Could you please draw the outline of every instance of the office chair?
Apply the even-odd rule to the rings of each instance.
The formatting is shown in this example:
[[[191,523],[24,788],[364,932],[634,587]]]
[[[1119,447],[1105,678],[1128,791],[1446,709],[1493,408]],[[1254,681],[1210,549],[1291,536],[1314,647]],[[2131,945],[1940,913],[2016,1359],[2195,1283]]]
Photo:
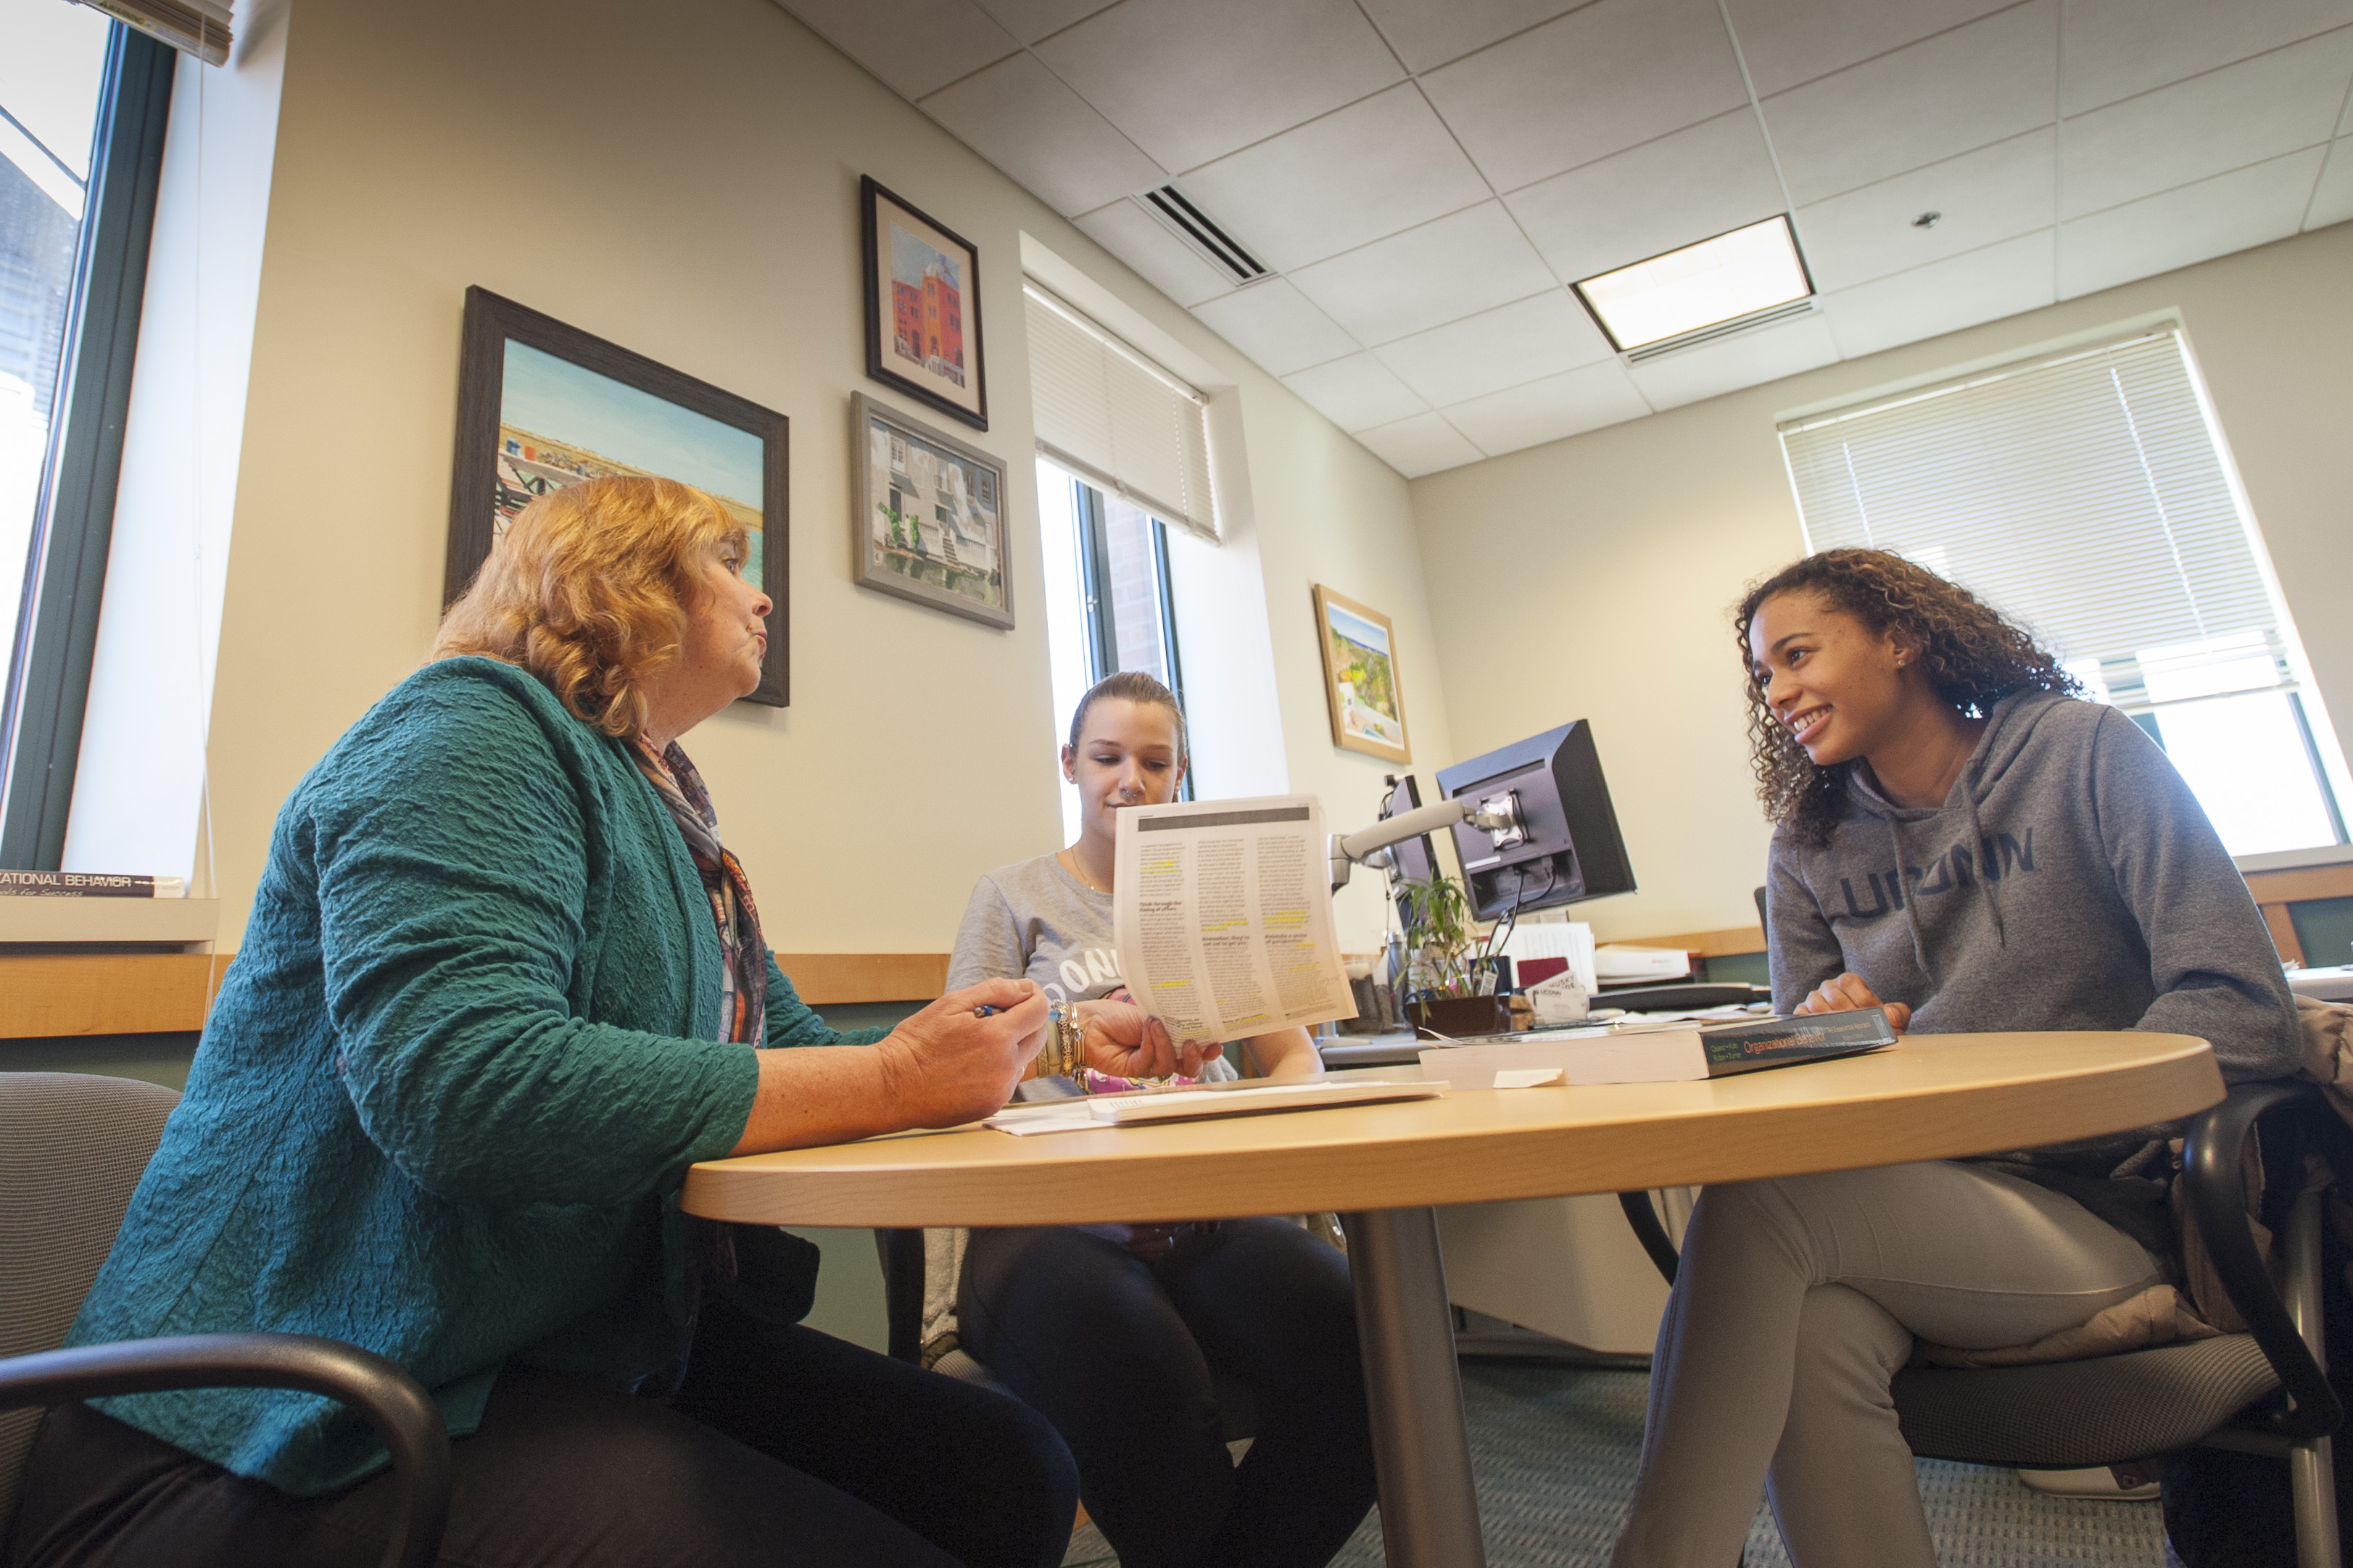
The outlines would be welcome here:
[[[2204,1447],[2284,1457],[2288,1460],[2299,1568],[2337,1568],[2339,1549],[2330,1436],[2342,1422],[2343,1410],[2326,1376],[2322,1318],[2322,1192],[2302,1192],[2302,1151],[2322,1139],[2342,1143],[2342,1131],[2310,1085],[2269,1082],[2239,1086],[2189,1123],[2183,1152],[2185,1196],[2218,1275],[2249,1331],[2075,1362],[1983,1369],[1905,1368],[1894,1378],[1892,1392],[1905,1441],[1917,1457],[2011,1468],[2063,1469],[2105,1467],[2154,1473],[2147,1462],[2181,1448]],[[2275,1288],[2255,1244],[2245,1210],[2242,1161],[2260,1120],[2265,1128],[2264,1163],[2278,1177],[2267,1183],[2263,1219],[2283,1240],[2284,1282]],[[1672,1286],[1679,1257],[1645,1192],[1619,1194],[1635,1235]]]
[[[392,1456],[402,1506],[382,1562],[388,1568],[428,1568],[438,1555],[448,1503],[448,1443],[439,1413],[427,1394],[395,1363],[357,1347],[314,1336],[268,1332],[206,1334],[58,1349],[121,1226],[123,1214],[180,1095],[167,1089],[129,1079],[62,1073],[0,1073],[0,1540],[14,1518],[38,1420],[47,1405],[93,1397],[187,1388],[248,1386],[299,1389],[338,1400],[367,1419]]]
[[[875,1235],[884,1277],[889,1355],[913,1364],[921,1364],[924,1273],[923,1232],[920,1229],[876,1229]],[[1255,1405],[1247,1384],[1212,1365],[1213,1392],[1219,1408],[1223,1439],[1229,1443],[1254,1436],[1256,1426]],[[933,1371],[1015,1397],[982,1363],[960,1348],[949,1351],[933,1364]]]

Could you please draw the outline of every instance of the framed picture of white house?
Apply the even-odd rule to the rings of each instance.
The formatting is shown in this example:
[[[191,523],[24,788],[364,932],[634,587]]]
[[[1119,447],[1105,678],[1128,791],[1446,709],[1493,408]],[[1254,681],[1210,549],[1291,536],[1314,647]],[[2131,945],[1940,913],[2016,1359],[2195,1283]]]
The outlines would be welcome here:
[[[852,544],[853,580],[861,585],[1003,628],[1014,627],[1005,502],[1006,466],[997,458],[861,394],[851,399],[855,434]]]

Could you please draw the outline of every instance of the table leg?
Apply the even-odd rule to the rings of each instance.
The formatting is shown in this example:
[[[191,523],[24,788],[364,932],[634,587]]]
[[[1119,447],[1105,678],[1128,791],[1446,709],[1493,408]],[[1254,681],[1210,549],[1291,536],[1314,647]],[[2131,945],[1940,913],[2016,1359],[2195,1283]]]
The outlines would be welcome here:
[[[1433,1211],[1427,1207],[1352,1213],[1341,1215],[1348,1244],[1378,1487],[1386,1559],[1392,1568],[1484,1568],[1484,1559],[1439,1237]]]

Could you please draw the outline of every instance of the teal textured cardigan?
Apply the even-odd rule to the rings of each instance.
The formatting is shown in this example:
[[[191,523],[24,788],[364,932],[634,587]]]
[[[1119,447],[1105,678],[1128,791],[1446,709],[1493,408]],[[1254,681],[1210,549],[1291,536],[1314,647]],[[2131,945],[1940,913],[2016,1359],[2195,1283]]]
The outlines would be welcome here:
[[[69,1342],[227,1331],[280,1330],[343,1339],[391,1358],[432,1391],[453,1436],[475,1430],[500,1368],[525,1363],[624,1384],[670,1362],[686,1329],[677,1192],[689,1163],[727,1153],[745,1128],[758,1077],[753,1047],[718,1041],[720,949],[708,900],[679,832],[624,750],[571,716],[530,674],[489,659],[431,664],[379,700],[300,783],[279,815],[243,943],[209,1019],[188,1082]],[[368,1428],[329,1400],[284,1390],[218,1389],[118,1397],[100,1408],[185,1450],[301,1496],[336,1490],[387,1463]],[[767,1045],[866,1044],[881,1032],[836,1033],[802,1003],[770,960]]]

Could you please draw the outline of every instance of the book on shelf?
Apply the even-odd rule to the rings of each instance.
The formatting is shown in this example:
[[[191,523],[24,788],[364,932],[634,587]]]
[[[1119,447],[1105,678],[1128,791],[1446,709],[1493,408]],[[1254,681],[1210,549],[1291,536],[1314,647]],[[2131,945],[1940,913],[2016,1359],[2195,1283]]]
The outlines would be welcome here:
[[[1557,1081],[1571,1085],[1696,1080],[1862,1053],[1895,1044],[1898,1037],[1880,1007],[1848,1012],[1739,1021],[1712,1026],[1602,1027],[1526,1035],[1424,1048],[1419,1055],[1425,1074],[1469,1088],[1494,1088],[1499,1071],[1522,1075],[1514,1086],[1525,1087],[1525,1074],[1558,1072]]]
[[[179,898],[186,896],[185,878],[157,876],[45,871],[0,871],[0,897],[87,898]]]

